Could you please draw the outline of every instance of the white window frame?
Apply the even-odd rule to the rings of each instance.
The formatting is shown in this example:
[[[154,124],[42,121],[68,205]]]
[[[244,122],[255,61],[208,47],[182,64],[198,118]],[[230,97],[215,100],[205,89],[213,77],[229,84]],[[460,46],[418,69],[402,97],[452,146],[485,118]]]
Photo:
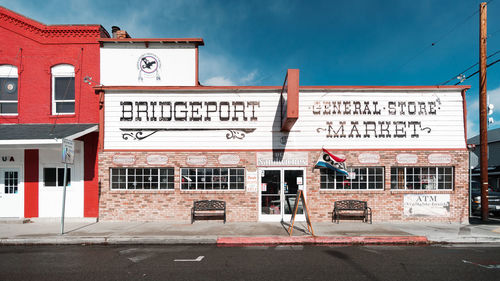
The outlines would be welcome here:
[[[16,78],[17,80],[17,85],[19,85],[18,69],[15,65],[3,64],[5,65],[0,65],[0,78]],[[0,103],[13,103],[17,104],[17,113],[1,113],[0,111],[0,115],[5,116],[17,116],[19,113],[19,105],[18,107],[19,99],[19,86],[17,89],[17,99],[16,101],[10,100],[0,100]]]
[[[450,191],[454,189],[454,166],[392,166],[391,169],[391,190],[423,190],[446,191]],[[408,177],[410,176],[414,177],[417,176],[421,177],[420,182],[420,188],[416,189],[415,187],[411,188],[408,188]],[[404,182],[393,181],[393,169],[396,169],[396,179],[399,175],[397,173],[398,169],[403,169]],[[424,184],[422,176],[427,176],[430,180],[430,176],[434,176],[436,182],[434,183],[435,187],[430,186],[429,182],[426,183],[429,185],[424,188]],[[422,174],[422,169],[426,169],[429,170],[429,167],[435,169],[435,174],[426,173],[428,174]],[[416,168],[420,169],[421,173],[418,175],[409,173],[407,169],[413,169]],[[441,183],[444,185],[449,182],[451,184],[451,188],[439,188],[439,184]],[[446,181],[446,175],[452,176],[450,181]],[[445,169],[444,173],[440,174],[438,169]],[[446,169],[451,169],[451,174],[447,173]],[[443,177],[442,181],[439,180],[439,176]],[[416,180],[414,180],[409,184],[414,184]],[[401,184],[405,188],[398,188]]]
[[[168,191],[166,190],[173,191],[175,188],[175,169],[172,167],[110,167],[109,171],[110,181],[110,189],[117,191]],[[157,173],[158,181],[156,182],[150,182],[151,184],[156,183],[157,185],[156,187],[144,188],[129,188],[129,171],[132,169],[143,169],[142,175],[144,175],[144,170],[148,169],[151,170],[156,170],[159,172]],[[113,187],[113,179],[114,173],[113,175],[113,170],[120,170],[125,169],[125,188],[117,188]],[[167,178],[166,187],[161,189],[160,183],[161,176],[160,172],[161,168],[167,170],[167,174],[164,176]],[[134,183],[137,183],[136,178],[137,175],[133,175],[134,177]],[[173,181],[167,181],[171,177]],[[123,182],[118,181],[118,185]]]
[[[60,64],[52,67],[51,70],[52,78],[51,76],[52,88],[51,107],[52,115],[71,115],[75,114],[76,106],[76,78],[75,80],[75,98],[71,100],[72,99],[58,100],[56,101],[55,96],[56,98],[55,87],[55,79],[65,77],[71,77],[75,78],[75,73],[73,65],[65,64]],[[74,105],[75,110],[70,113],[58,113],[56,105],[58,103],[63,103],[65,102],[73,102],[75,106]]]
[[[63,174],[64,172],[64,165],[48,165],[42,167],[42,176],[43,186],[49,188],[63,188],[63,185],[58,185],[59,174],[59,169],[62,169]],[[56,185],[54,186],[47,186],[45,180],[45,169],[55,169],[56,171]],[[72,183],[74,179],[74,174],[73,176],[74,171],[73,167],[67,167],[69,174],[69,181],[67,185],[67,187],[71,187],[71,183]],[[64,185],[64,181],[63,179],[63,183]]]
[[[353,181],[357,181],[360,186],[361,184],[360,178],[356,179],[360,175],[356,175],[354,180],[344,175],[345,181],[349,181],[350,187],[345,187],[344,181],[342,184],[343,188],[338,188],[337,177],[337,173],[325,168],[320,168],[320,190],[339,190],[352,191],[350,190],[359,191],[367,191],[380,190],[384,190],[385,180],[385,167],[381,166],[361,166],[357,167],[351,167],[347,168],[348,173],[353,173],[355,168],[359,170],[363,168],[366,172],[365,176],[366,178],[366,188],[352,188],[353,184]],[[371,183],[373,186],[373,182],[370,182],[370,178],[369,169],[375,169],[375,171],[381,170],[381,174],[374,173],[373,176],[382,175],[381,186],[379,187],[369,188]],[[322,182],[322,176],[324,171],[335,173],[333,182]],[[333,183],[334,188],[329,188],[328,189],[328,184]],[[374,184],[379,183],[375,178]],[[324,183],[327,187],[323,188]]]
[[[223,192],[232,191],[244,191],[245,189],[246,169],[243,167],[186,167],[184,168],[180,168],[180,189],[183,191],[225,191]],[[201,175],[198,172],[202,169],[213,169],[211,170],[218,169],[220,170],[224,169],[228,169],[227,180],[227,188],[223,189],[220,184],[219,189],[211,187],[211,189],[203,188],[198,188],[198,183],[198,178],[206,176],[208,175]],[[196,172],[196,175],[187,175],[195,177],[195,188],[193,189],[185,188],[184,182],[187,182],[182,178],[186,176],[183,173],[184,170],[190,170],[195,168]],[[231,183],[233,183],[231,180],[231,170],[243,170],[243,175],[238,175],[238,173],[232,176],[238,177],[241,176],[243,177],[243,182],[237,181],[235,182],[237,186],[236,188],[231,188]],[[209,175],[207,176],[226,176],[221,173],[218,175]],[[238,183],[242,183],[244,187],[240,188],[238,187]],[[214,181],[211,181],[212,185],[213,185]],[[222,183],[222,181],[218,181],[218,183]]]

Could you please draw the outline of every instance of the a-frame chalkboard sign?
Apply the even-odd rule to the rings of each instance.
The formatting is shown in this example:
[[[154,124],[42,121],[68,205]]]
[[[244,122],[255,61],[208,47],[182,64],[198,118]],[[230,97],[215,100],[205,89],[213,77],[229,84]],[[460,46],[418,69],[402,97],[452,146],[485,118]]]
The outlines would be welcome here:
[[[289,228],[288,229],[289,236],[292,236],[295,218],[298,210],[299,202],[299,201],[302,202],[303,209],[307,224],[308,230],[311,234],[313,236],[314,236],[314,232],[311,223],[307,206],[305,196],[302,190],[298,190],[297,193],[295,202],[291,219]]]

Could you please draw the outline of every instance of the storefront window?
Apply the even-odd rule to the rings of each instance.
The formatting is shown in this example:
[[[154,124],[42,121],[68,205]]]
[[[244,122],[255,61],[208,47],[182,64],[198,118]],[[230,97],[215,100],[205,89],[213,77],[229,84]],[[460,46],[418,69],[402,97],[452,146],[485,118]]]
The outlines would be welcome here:
[[[346,170],[349,172],[349,177],[328,169],[320,169],[321,176],[320,187],[322,189],[340,189],[338,190],[347,189],[363,190],[372,189],[383,189],[384,183],[384,167],[351,167]]]
[[[44,168],[44,185],[47,186],[53,187],[57,186],[61,187],[64,186],[64,168],[59,168],[52,167],[48,168]],[[67,178],[66,183],[67,186],[71,186],[71,168],[67,168]]]
[[[111,178],[111,189],[146,190],[153,189],[151,190],[166,189],[174,189],[174,168],[110,168]]]
[[[391,189],[427,190],[449,190],[453,189],[453,167],[391,167]]]
[[[245,169],[243,168],[181,168],[181,189],[184,190],[244,190]]]

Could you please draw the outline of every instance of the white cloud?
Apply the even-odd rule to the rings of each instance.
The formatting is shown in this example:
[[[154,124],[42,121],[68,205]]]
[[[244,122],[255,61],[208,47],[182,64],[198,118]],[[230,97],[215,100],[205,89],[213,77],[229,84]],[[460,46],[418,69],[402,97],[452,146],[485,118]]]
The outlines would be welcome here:
[[[243,66],[239,64],[237,60],[227,56],[210,53],[205,53],[202,49],[200,56],[200,81],[202,85],[213,86],[218,86],[251,85],[255,82],[259,72],[256,70],[248,70]]]
[[[468,118],[467,121],[467,138],[470,138],[476,136],[478,133],[478,129],[476,128],[476,124]]]
[[[479,101],[477,96],[474,97],[468,96],[467,103],[467,129],[468,138],[479,134]],[[487,117],[492,117],[496,121],[492,124],[489,124],[488,129],[492,129],[500,125],[500,87],[492,90],[488,90],[489,103],[494,105],[493,115]]]
[[[232,86],[236,85],[232,80],[226,77],[220,76],[215,76],[217,77],[212,77],[208,79],[203,83],[201,84],[208,86]]]
[[[489,103],[494,105],[496,111],[500,110],[500,87],[496,88],[496,89],[488,91],[489,101]]]
[[[240,79],[241,84],[247,84],[253,82],[254,82],[255,79],[259,71],[255,70],[251,72],[250,72],[247,76]]]

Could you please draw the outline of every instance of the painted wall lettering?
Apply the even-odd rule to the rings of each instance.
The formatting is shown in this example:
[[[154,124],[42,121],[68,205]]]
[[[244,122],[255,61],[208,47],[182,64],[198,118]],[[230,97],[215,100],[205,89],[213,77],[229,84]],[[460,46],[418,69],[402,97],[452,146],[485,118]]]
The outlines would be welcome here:
[[[256,114],[256,107],[260,107],[260,102],[256,101],[249,101],[245,102],[241,101],[232,102],[224,101],[217,102],[213,101],[199,102],[195,102],[177,101],[173,103],[169,101],[137,101],[133,102],[129,101],[122,101],[120,104],[122,113],[119,121],[143,121],[154,122],[185,121],[193,122],[204,121],[216,121],[258,121]]]
[[[345,121],[340,121],[336,124],[327,120],[325,127],[315,129],[319,133],[326,132],[326,138],[405,138],[409,136],[412,138],[418,138],[422,133],[430,133],[431,129],[428,127],[423,128],[421,122],[413,121],[381,121],[377,122],[373,121],[365,121],[361,122],[355,121],[351,121],[348,123]]]
[[[3,162],[15,162],[14,157],[12,156],[1,156],[2,163]]]
[[[270,89],[200,88],[190,90],[159,90],[135,93],[130,91],[110,91],[105,94],[104,148],[109,149],[135,150],[140,149],[202,149],[229,150],[233,149],[270,150],[275,151],[328,147],[333,149],[430,148],[465,148],[465,138],[462,89],[444,89],[424,90],[390,88],[352,90],[336,89],[315,89],[301,88],[299,98],[299,117],[290,132],[282,132],[280,124],[283,104],[279,90]]]
[[[435,115],[440,108],[435,101],[388,101],[384,102],[374,101],[316,101],[312,107],[312,115],[337,116],[349,117],[353,118],[364,115],[391,116],[397,118],[397,116],[412,117],[418,118],[418,116]],[[397,139],[418,138],[423,134],[430,134],[433,130],[428,126],[424,126],[421,120],[404,120],[384,121],[355,121],[351,119],[334,121],[326,120],[326,126],[315,129],[317,133],[326,132],[326,138],[392,138]]]

